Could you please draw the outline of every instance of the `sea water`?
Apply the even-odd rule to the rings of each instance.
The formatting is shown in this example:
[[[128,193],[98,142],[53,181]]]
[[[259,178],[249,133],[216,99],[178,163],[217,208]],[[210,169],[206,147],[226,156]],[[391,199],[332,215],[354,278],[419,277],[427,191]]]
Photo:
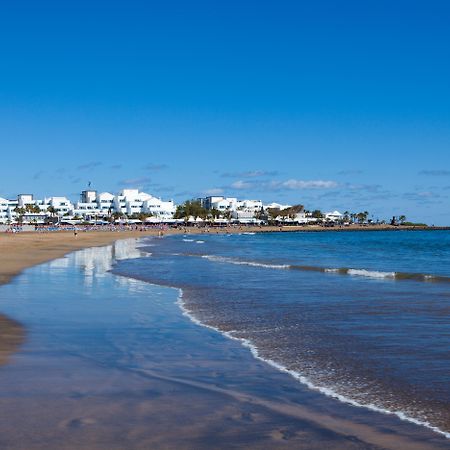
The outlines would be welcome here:
[[[120,261],[116,266],[115,273],[182,289],[180,305],[193,320],[218,330],[250,347],[254,355],[287,372],[311,388],[345,402],[392,414],[450,436],[450,233],[446,231],[330,232],[315,233],[207,234],[198,239],[194,236],[174,236],[152,240],[151,257]]]

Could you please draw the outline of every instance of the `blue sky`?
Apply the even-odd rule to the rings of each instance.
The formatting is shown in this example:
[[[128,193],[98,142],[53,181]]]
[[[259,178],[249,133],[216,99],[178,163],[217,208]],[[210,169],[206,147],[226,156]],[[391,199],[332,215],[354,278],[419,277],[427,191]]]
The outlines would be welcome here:
[[[17,1],[0,4],[0,197],[12,197],[23,192],[43,195],[69,195],[73,200],[89,181],[100,191],[137,187],[158,196],[179,201],[211,193],[303,204],[309,209],[368,210],[376,218],[404,214],[410,219],[450,225],[450,3],[446,1],[313,1],[121,1]]]

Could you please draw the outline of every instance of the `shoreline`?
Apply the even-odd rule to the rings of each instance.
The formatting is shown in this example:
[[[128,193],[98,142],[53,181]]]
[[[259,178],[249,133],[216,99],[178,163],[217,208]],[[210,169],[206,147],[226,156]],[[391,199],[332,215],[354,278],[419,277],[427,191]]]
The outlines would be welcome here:
[[[450,440],[450,433],[426,420],[420,419],[400,409],[391,409],[385,406],[378,406],[373,403],[356,400],[349,396],[339,393],[331,388],[316,384],[310,379],[288,366],[261,355],[259,348],[247,338],[235,336],[231,330],[231,332],[209,323],[196,316],[195,310],[189,308],[189,306],[185,303],[183,287],[174,283],[169,283],[157,282],[156,285],[168,287],[179,291],[179,295],[177,303],[180,307],[184,315],[195,324],[201,327],[212,330],[231,340],[239,342],[243,347],[247,348],[255,359],[259,360],[281,372],[287,374],[294,379],[312,391],[318,392],[326,397],[355,408],[359,408],[381,414],[397,418],[403,421],[429,430]],[[126,275],[136,279],[150,283],[154,283],[154,281],[150,281],[145,277]]]
[[[85,248],[107,245],[121,239],[134,238],[149,236],[157,236],[160,232],[159,228],[143,231],[80,231],[75,237],[72,231],[40,232],[0,233],[0,285],[8,283],[12,278],[21,273],[24,269],[62,257],[73,251]],[[362,232],[379,231],[435,231],[450,230],[450,227],[423,227],[382,225],[368,226],[352,225],[343,227],[299,226],[252,226],[217,228],[213,227],[207,229],[203,228],[191,227],[177,229],[171,228],[164,230],[164,235],[181,234],[225,233],[230,234],[248,233],[295,232],[347,232],[358,231]]]
[[[72,252],[86,248],[109,245],[118,240],[151,236],[158,236],[161,230],[156,228],[150,230],[140,231],[136,230],[122,231],[81,231],[75,236],[72,231],[40,232],[0,233],[0,286],[8,283],[25,269],[62,257]],[[252,226],[217,228],[206,228],[191,227],[175,229],[171,228],[164,230],[164,235],[185,234],[226,233],[225,234],[287,232],[347,232],[356,231],[360,232],[379,231],[430,231],[449,230],[450,227],[427,227],[376,225],[370,226],[352,225],[344,227],[325,227],[313,225],[309,226]],[[0,310],[0,365],[5,363],[8,355],[12,354],[20,345],[24,341],[26,332],[22,325],[7,317]]]
[[[245,378],[240,374],[237,379],[243,383],[236,387],[232,379],[228,385],[225,378],[217,378],[216,371],[224,370],[221,354],[219,364],[206,354],[199,360],[207,376],[210,370],[212,379],[197,378],[189,371],[196,369],[190,359],[178,366],[180,358],[173,358],[166,361],[155,358],[149,359],[156,362],[156,367],[143,368],[135,371],[139,375],[147,378],[152,384],[147,412],[152,411],[153,417],[157,418],[167,413],[165,406],[167,397],[168,403],[179,406],[188,399],[186,405],[181,408],[180,417],[189,410],[189,417],[201,417],[205,414],[211,414],[211,404],[219,403],[223,408],[214,407],[214,412],[221,411],[211,423],[212,425],[196,432],[205,439],[213,438],[214,423],[224,427],[228,432],[245,430],[250,427],[258,434],[246,441],[240,441],[242,434],[238,433],[235,439],[242,444],[253,448],[250,443],[257,448],[271,448],[264,446],[259,447],[256,436],[265,443],[270,442],[274,448],[289,448],[297,438],[300,443],[309,441],[311,446],[302,448],[320,448],[320,444],[325,437],[337,448],[402,448],[407,447],[416,449],[429,448],[442,448],[438,437],[434,447],[434,437],[425,440],[426,433],[411,427],[411,437],[404,430],[408,430],[411,425],[400,423],[394,418],[391,429],[384,431],[383,427],[387,424],[391,425],[391,419],[384,420],[383,416],[371,416],[372,412],[361,412],[364,419],[358,420],[358,411],[353,411],[349,418],[346,413],[348,406],[340,405],[329,410],[329,399],[320,394],[318,405],[311,399],[317,396],[301,387],[295,388],[297,403],[293,402],[290,395],[286,398],[283,386],[269,395],[263,390],[256,389],[247,392]],[[247,374],[248,365],[242,374],[249,376],[256,376],[255,381],[263,384],[268,380],[275,380],[283,384],[285,374],[278,370],[272,373],[272,368],[260,359],[249,356],[256,363],[251,363],[252,370]],[[95,424],[93,411],[98,409],[98,402],[93,410],[92,404],[80,402],[81,407],[69,423],[77,427],[77,433],[89,428],[84,424]],[[115,233],[115,236],[101,238],[114,241],[137,237],[144,237],[144,232],[132,237],[129,233]],[[233,339],[226,339],[231,352],[226,359],[227,364],[236,365]],[[155,344],[156,355],[160,355],[160,345],[168,337],[157,332],[153,337],[162,341]],[[179,378],[160,370],[175,364]],[[154,443],[162,443],[161,439],[171,439],[169,434],[165,434],[156,428],[159,434]],[[215,346],[214,342],[224,336],[215,330],[208,345]],[[192,402],[202,406],[198,410],[192,411],[189,406]],[[267,425],[272,432],[268,435],[264,434]],[[52,251],[60,251],[64,250],[55,245]],[[166,388],[158,387],[160,383],[167,384]],[[50,279],[58,275],[51,271]],[[193,352],[188,358],[193,358],[197,352]],[[134,377],[132,370],[126,376]],[[131,420],[131,426],[135,429],[135,422]],[[225,435],[220,439],[228,439],[230,435]],[[146,235],[157,235],[157,231]],[[125,411],[130,410],[127,402]],[[188,434],[187,438],[192,439],[192,434]],[[287,389],[292,385],[287,381]],[[206,444],[197,448],[207,448]],[[200,328],[209,328],[203,324]],[[180,342],[178,336],[174,342]],[[28,401],[23,404],[28,408]]]
[[[326,397],[355,408],[361,408],[373,412],[393,417],[396,417],[402,421],[425,428],[450,440],[450,433],[426,421],[417,419],[400,410],[391,410],[377,406],[371,403],[363,403],[338,393],[331,389],[317,385],[312,381],[298,372],[288,367],[269,358],[262,356],[257,346],[245,338],[233,336],[232,332],[221,330],[221,329],[203,322],[195,316],[194,312],[188,309],[187,305],[183,302],[183,289],[172,286],[168,287],[179,290],[178,304],[184,316],[188,317],[194,324],[207,329],[212,330],[233,341],[237,341],[243,347],[248,349],[254,358],[274,368],[278,371],[288,375],[301,384],[312,391],[317,392]]]

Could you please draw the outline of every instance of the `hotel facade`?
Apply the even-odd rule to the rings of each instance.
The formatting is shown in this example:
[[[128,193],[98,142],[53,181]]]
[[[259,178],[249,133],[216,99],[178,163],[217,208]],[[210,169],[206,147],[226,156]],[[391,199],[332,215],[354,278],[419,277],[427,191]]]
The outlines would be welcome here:
[[[172,200],[166,201],[135,189],[125,189],[116,194],[105,192],[99,193],[93,190],[82,191],[79,201],[74,203],[66,197],[49,197],[42,200],[34,199],[33,194],[18,194],[17,199],[11,200],[0,197],[0,223],[4,224],[17,222],[20,216],[24,223],[43,223],[51,217],[61,220],[96,221],[106,218],[123,216],[132,217],[140,214],[144,214],[160,222],[172,219],[177,207]]]
[[[82,191],[78,202],[73,202],[65,196],[55,196],[36,200],[32,194],[19,194],[16,199],[10,200],[0,197],[0,224],[11,224],[20,222],[27,224],[42,224],[50,222],[64,222],[73,224],[83,222],[97,223],[130,221],[139,222],[143,221],[151,223],[190,222],[199,222],[204,220],[197,217],[191,217],[175,220],[176,204],[171,200],[167,201],[136,189],[124,189],[116,194],[91,190]],[[239,200],[235,197],[211,196],[197,199],[205,209],[212,210],[216,212],[211,220],[218,223],[227,223],[256,224],[267,221],[269,211],[280,211],[287,210],[291,205],[275,203],[265,204],[260,200]],[[318,221],[302,209],[289,216],[281,214],[277,217],[271,216],[272,220],[281,223],[305,224]],[[337,222],[342,220],[343,215],[336,211],[324,214],[325,221]]]

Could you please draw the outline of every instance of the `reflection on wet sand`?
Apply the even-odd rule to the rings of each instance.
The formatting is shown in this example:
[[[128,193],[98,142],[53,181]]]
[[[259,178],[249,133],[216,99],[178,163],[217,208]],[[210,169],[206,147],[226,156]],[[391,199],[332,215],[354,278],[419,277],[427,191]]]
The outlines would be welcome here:
[[[25,338],[25,331],[23,327],[17,322],[6,317],[0,315],[0,366],[8,361],[8,359],[20,346],[24,342]]]
[[[84,276],[83,280],[85,285],[91,286],[95,277],[101,277],[111,270],[115,261],[143,257],[146,253],[139,249],[137,239],[131,238],[116,241],[110,245],[102,247],[95,247],[83,249],[72,254],[67,257],[54,260],[49,263],[49,266],[54,269],[66,269],[74,264],[84,272]]]

